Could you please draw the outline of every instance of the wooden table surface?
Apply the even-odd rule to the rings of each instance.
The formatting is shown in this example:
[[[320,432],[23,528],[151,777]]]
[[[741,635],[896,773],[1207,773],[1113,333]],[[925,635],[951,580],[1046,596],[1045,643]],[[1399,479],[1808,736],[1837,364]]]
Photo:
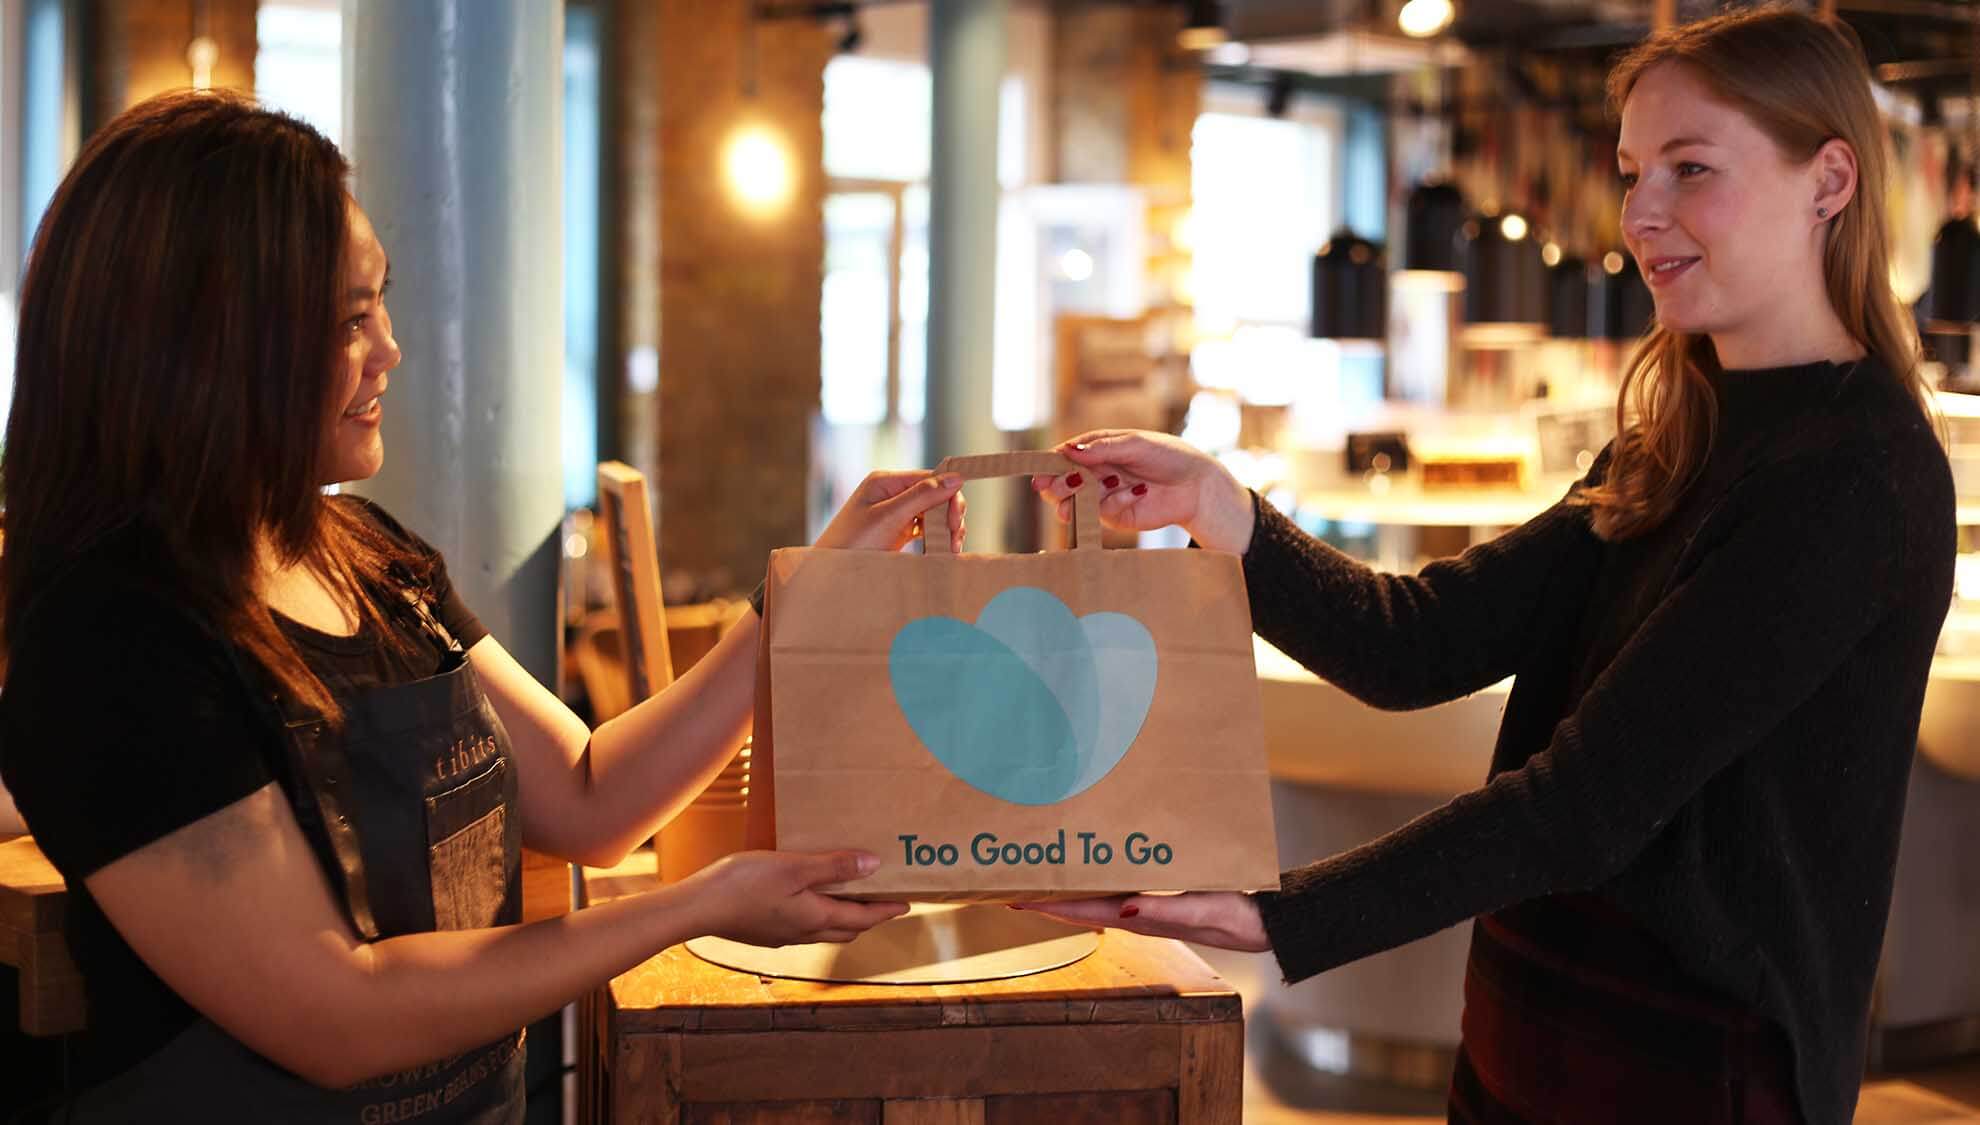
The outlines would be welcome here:
[[[996,1101],[1003,1093],[1081,1097],[1067,1092],[1114,1091],[1112,1104],[1166,1088],[1172,1110],[1148,1120],[1235,1123],[1242,1075],[1242,1009],[1239,995],[1181,943],[1109,930],[1095,953],[1066,968],[1009,980],[929,986],[827,984],[760,977],[714,966],[675,945],[615,979],[596,995],[584,1021],[589,1058],[580,1060],[592,1120],[699,1120],[685,1104],[806,1103],[882,1098],[889,1123],[897,1118],[896,1099]],[[582,893],[593,904],[656,886],[653,855],[640,852],[613,870],[585,869]],[[1085,1120],[1068,1101],[1064,1120]]]
[[[78,1030],[83,1026],[85,1008],[82,979],[68,953],[62,932],[67,900],[65,882],[28,836],[0,836],[0,961],[20,971],[19,1026],[30,1035],[47,1036]]]

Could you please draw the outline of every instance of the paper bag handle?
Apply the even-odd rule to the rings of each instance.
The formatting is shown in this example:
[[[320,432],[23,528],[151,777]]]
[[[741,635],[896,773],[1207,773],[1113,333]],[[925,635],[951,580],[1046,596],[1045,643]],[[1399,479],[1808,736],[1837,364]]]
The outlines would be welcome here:
[[[944,458],[935,468],[936,474],[955,473],[967,480],[987,479],[1013,476],[1060,475],[1079,470],[1080,466],[1055,451],[1035,451]],[[1078,550],[1099,550],[1102,540],[1097,491],[1089,480],[1074,492],[1073,549]],[[931,555],[951,553],[951,536],[948,521],[947,502],[923,512],[924,552]]]

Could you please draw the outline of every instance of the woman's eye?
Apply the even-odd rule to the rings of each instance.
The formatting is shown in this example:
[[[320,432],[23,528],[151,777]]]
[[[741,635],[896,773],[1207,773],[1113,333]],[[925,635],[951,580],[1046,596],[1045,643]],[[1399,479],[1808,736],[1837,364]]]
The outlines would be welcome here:
[[[1637,185],[1638,177],[1636,173],[1623,172],[1625,173],[1619,173],[1619,179],[1623,188],[1627,191]]]
[[[361,334],[369,318],[368,314],[361,314],[346,321],[344,326],[347,336],[355,337]]]
[[[1704,173],[1709,170],[1705,166],[1692,162],[1683,162],[1677,165],[1677,171],[1680,178],[1687,179],[1693,178]]]

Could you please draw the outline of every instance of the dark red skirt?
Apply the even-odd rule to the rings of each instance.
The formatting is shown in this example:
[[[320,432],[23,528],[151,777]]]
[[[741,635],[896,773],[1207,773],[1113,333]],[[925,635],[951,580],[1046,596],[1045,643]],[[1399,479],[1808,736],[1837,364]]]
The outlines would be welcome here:
[[[1448,1101],[1448,1121],[1465,1125],[1674,1125],[1799,1125],[1793,1083],[1793,1058],[1785,1036],[1773,1023],[1688,981],[1657,944],[1618,912],[1590,896],[1561,896],[1478,919],[1467,968],[1461,1045]]]

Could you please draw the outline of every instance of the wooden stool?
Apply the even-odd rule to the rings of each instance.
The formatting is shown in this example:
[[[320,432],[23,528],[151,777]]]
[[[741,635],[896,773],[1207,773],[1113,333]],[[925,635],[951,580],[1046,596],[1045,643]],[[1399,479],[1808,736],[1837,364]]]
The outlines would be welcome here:
[[[1242,1101],[1243,1023],[1240,996],[1181,943],[1111,931],[1093,955],[1064,969],[1012,980],[945,986],[848,986],[759,978],[712,966],[676,945],[609,983],[579,1006],[579,1121],[675,1125],[806,1125],[813,1122],[864,1122],[873,1125],[1012,1125],[1016,1123],[1238,1125]],[[581,893],[593,904],[656,886],[653,855],[639,852],[615,869],[585,869]]]

